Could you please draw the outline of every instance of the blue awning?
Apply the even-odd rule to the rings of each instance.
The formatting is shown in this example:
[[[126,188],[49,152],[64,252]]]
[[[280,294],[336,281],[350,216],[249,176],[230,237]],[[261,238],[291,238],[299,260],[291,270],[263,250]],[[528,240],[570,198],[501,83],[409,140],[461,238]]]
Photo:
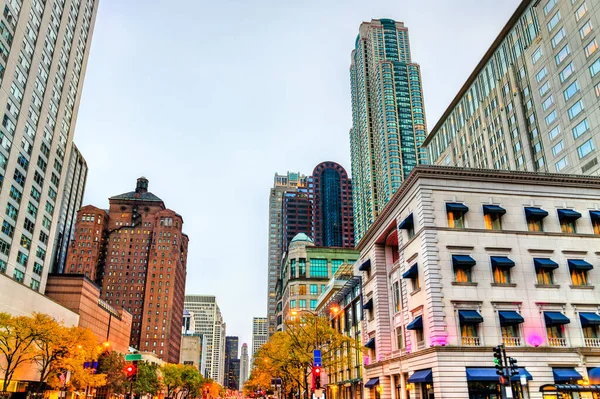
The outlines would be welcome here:
[[[540,208],[534,207],[525,207],[525,213],[527,218],[535,218],[540,219],[544,218],[548,216],[548,212]]]
[[[505,214],[506,212],[507,211],[503,208],[499,206],[495,205],[483,205],[483,213],[486,214]]]
[[[475,265],[476,261],[471,257],[467,255],[452,255],[452,260],[453,266],[465,268],[466,267],[471,267]]]
[[[423,329],[422,316],[417,316],[412,322],[408,324],[406,328],[409,330],[421,330]]]
[[[491,262],[492,266],[494,266],[505,269],[514,267],[515,265],[514,261],[513,261],[507,257],[496,256],[492,256],[491,258]]]
[[[360,271],[365,271],[371,268],[371,263],[370,259],[368,259],[360,265],[358,269]]]
[[[582,327],[595,326],[600,325],[600,317],[598,314],[590,312],[583,312],[579,313]]]
[[[375,347],[375,338],[371,338],[364,346],[367,348],[374,349]]]
[[[406,230],[414,228],[413,215],[412,213],[402,221],[398,227],[398,229],[404,229]]]
[[[570,323],[570,319],[560,312],[544,312],[544,316],[545,322],[547,326],[564,325]]]
[[[477,311],[473,310],[459,310],[459,319],[461,324],[478,324],[483,322],[484,320],[483,318]]]
[[[372,378],[366,383],[365,383],[364,387],[367,388],[371,388],[379,384],[379,377],[375,377],[377,378]]]
[[[581,374],[577,372],[574,368],[553,368],[553,375],[555,383],[567,383],[573,381],[582,380],[583,378]]]
[[[432,374],[432,370],[430,369],[423,369],[425,370],[420,370],[416,371],[409,377],[408,382],[411,383],[432,383],[433,381]]]
[[[499,311],[499,317],[501,326],[513,325],[520,324],[524,322],[524,318],[518,313],[515,311]]]
[[[600,220],[600,211],[589,211],[591,220]]]
[[[446,210],[448,211],[455,212],[461,212],[465,213],[469,210],[467,206],[461,203],[446,203]]]
[[[594,368],[589,368],[588,371],[588,377],[590,381],[591,384],[599,384],[600,382],[600,367],[596,367]]]
[[[467,381],[476,381],[499,382],[499,377],[495,368],[483,368],[467,367],[466,370],[467,377]],[[533,378],[531,374],[524,368],[519,368],[519,374],[511,377],[511,380],[519,380],[521,376],[525,376],[527,380],[532,380]]]
[[[581,259],[568,259],[568,265],[570,270],[576,269],[577,270],[589,270],[593,269],[593,265]]]
[[[552,260],[548,258],[534,258],[534,264],[536,269],[556,269],[560,266],[557,263]]]
[[[373,299],[371,298],[363,305],[362,309],[365,310],[369,310],[373,309]]]
[[[575,220],[581,218],[582,214],[574,210],[568,209],[559,209],[557,210],[559,218],[562,219]]]
[[[412,279],[417,277],[418,275],[418,264],[414,264],[413,266],[404,273],[402,274],[402,278],[407,278]]]

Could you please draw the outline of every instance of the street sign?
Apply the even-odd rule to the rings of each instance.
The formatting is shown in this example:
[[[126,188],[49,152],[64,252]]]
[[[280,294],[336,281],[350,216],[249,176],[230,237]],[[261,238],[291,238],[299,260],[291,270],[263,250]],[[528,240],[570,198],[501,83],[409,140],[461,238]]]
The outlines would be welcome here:
[[[314,363],[313,365],[316,367],[321,367],[322,365],[321,350],[317,349],[315,349],[313,353]]]
[[[125,360],[129,362],[130,361],[141,361],[142,359],[142,355],[139,353],[134,353],[130,354],[126,354],[125,356]]]

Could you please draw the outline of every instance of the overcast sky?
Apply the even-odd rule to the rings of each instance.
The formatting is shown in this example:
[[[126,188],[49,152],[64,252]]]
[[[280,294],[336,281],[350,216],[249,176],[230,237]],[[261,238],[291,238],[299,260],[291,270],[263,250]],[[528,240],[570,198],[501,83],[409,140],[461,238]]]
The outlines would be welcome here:
[[[227,335],[236,335],[250,346],[252,316],[266,316],[268,196],[275,172],[297,171],[309,175],[318,163],[328,160],[339,162],[350,172],[349,131],[351,120],[349,74],[350,56],[361,21],[388,17],[405,23],[409,30],[413,60],[421,65],[428,126],[432,128],[521,0],[220,0],[100,0],[74,140],[89,164],[85,203],[107,208],[109,196],[134,190],[136,178],[143,175],[150,179],[149,190],[163,199],[166,205],[184,217],[184,230],[190,237],[187,271],[187,294],[215,294],[227,325]]]

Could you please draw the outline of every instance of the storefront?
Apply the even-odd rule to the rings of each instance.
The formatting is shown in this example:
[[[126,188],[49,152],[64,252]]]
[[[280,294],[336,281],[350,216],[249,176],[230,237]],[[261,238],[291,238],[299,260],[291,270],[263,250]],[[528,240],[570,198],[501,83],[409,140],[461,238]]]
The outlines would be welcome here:
[[[588,385],[566,384],[548,384],[540,387],[540,391],[543,395],[543,399],[596,399],[600,398],[600,385]]]
[[[466,368],[468,390],[470,399],[501,399],[502,395],[501,391],[503,388],[499,383],[499,377],[496,372],[496,368],[476,368]],[[524,368],[519,368],[519,375],[513,376],[511,379],[512,396],[516,399],[522,399],[530,395],[524,396],[524,391],[527,390],[527,385],[522,385],[521,380],[532,380],[531,374]]]
[[[376,399],[380,399],[380,391],[381,391],[379,383],[379,377],[374,377],[376,378],[372,378],[366,383],[365,383],[364,387],[369,390],[369,398]]]
[[[420,394],[419,399],[435,399],[434,393],[432,371],[431,369],[416,370],[408,379],[408,383],[418,387],[418,391]]]

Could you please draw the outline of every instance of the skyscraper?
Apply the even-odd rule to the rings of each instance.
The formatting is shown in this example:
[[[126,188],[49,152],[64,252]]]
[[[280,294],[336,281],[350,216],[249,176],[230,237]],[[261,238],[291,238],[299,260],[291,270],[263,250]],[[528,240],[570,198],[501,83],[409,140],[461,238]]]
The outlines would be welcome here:
[[[243,343],[241,348],[240,363],[240,376],[239,389],[242,389],[248,377],[249,373],[249,364],[248,347],[246,343]]]
[[[235,336],[227,336],[225,344],[225,364],[224,387],[227,388],[237,390],[239,382],[239,363],[238,354],[239,338]],[[232,365],[234,360],[238,360],[237,366]]]
[[[181,331],[186,273],[188,236],[182,232],[183,224],[182,216],[167,208],[162,200],[148,190],[148,180],[143,177],[137,179],[136,190],[109,198],[109,212],[92,206],[85,206],[78,212],[74,238],[70,244],[64,273],[84,274],[102,286],[102,297],[110,305],[117,309],[124,308],[133,315],[130,346],[143,351],[152,352],[167,362],[178,362],[180,357]]]
[[[283,198],[286,192],[295,192],[299,188],[307,188],[307,177],[298,173],[287,172],[287,175],[274,174],[274,186],[270,189],[269,202],[269,225],[268,264],[268,289],[267,316],[269,320],[269,333],[274,334],[276,327],[276,284],[280,271],[280,264],[283,251]]]
[[[0,208],[5,210],[0,235],[0,272],[37,291],[44,292],[47,275],[52,266],[52,255],[60,218],[57,208],[61,206],[66,184],[74,132],[97,8],[97,0],[61,1],[56,2],[9,0],[5,2],[0,30],[0,68],[1,108],[5,110],[0,128],[0,173],[2,184],[0,195]]]
[[[524,171],[596,175],[600,174],[600,164],[596,145],[600,145],[600,52],[598,48],[598,26],[600,22],[600,8],[590,1],[553,0],[541,2],[524,0],[519,5],[433,128],[425,141],[431,162],[438,165],[444,165]]]
[[[213,379],[223,385],[224,377],[225,343],[225,324],[215,296],[205,295],[185,295],[185,309],[194,315],[195,332],[203,335],[206,345],[206,358],[205,377]]]
[[[340,165],[334,162],[327,161],[317,165],[309,179],[309,197],[312,203],[312,237],[316,246],[335,247],[354,247],[353,211],[352,202],[352,183],[347,174],[346,170]]]
[[[55,273],[63,273],[67,255],[67,251],[69,243],[74,237],[76,220],[77,220],[77,211],[81,208],[87,179],[88,168],[85,160],[77,147],[73,144],[70,154],[62,201],[59,210],[59,216],[55,240],[52,270]]]
[[[420,71],[419,65],[412,62],[407,28],[401,23],[386,18],[361,23],[353,52],[350,70],[351,80],[353,125],[350,131],[355,241],[359,241],[405,178],[417,164],[426,162],[426,151],[420,147],[425,138],[426,127]]]
[[[259,317],[253,317],[252,336],[252,359],[258,349],[267,342],[269,337],[268,324],[267,318]]]

